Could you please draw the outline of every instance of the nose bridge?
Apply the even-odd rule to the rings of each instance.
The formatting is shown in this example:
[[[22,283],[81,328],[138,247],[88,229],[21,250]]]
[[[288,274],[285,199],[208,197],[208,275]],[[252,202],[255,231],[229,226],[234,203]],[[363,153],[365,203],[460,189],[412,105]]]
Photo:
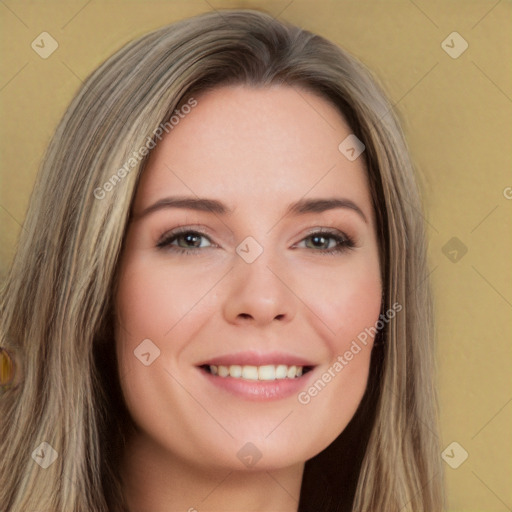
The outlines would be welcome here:
[[[285,277],[282,273],[283,265],[279,264],[278,257],[275,250],[268,245],[263,247],[254,240],[246,239],[238,246],[225,303],[225,315],[229,321],[234,322],[244,319],[263,324],[275,320],[291,320],[295,313],[295,298],[285,283]]]

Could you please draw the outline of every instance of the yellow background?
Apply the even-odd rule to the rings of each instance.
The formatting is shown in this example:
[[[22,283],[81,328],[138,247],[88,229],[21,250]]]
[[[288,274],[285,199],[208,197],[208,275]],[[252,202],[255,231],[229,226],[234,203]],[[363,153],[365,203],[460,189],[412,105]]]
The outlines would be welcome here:
[[[512,182],[511,143],[512,138],[511,3],[505,0],[304,1],[127,1],[34,2],[7,0],[0,2],[2,77],[0,81],[1,128],[0,217],[0,278],[6,274],[22,224],[38,165],[55,127],[82,80],[107,57],[126,42],[150,30],[185,17],[218,8],[235,7],[258,7],[335,41],[359,58],[377,75],[399,112],[420,176],[425,202],[428,228],[431,277],[436,298],[439,388],[442,424],[441,443],[443,449],[455,440],[470,454],[468,458],[457,470],[445,465],[449,511],[504,511],[512,509],[512,438],[511,333],[512,329],[511,234]],[[46,61],[32,50],[31,42],[43,31],[50,33],[60,46]],[[455,30],[467,41],[469,48],[455,60],[440,45]],[[462,258],[460,249],[444,245],[455,236],[468,249]],[[453,263],[446,255],[461,259]]]

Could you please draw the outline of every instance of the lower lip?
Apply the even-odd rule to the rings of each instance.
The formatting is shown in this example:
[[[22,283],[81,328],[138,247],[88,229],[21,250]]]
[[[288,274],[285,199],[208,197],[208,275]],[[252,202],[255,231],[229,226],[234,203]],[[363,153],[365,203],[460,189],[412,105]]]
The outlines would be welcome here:
[[[297,395],[300,391],[304,389],[313,373],[313,369],[300,377],[291,379],[278,379],[271,381],[252,380],[229,377],[220,377],[212,374],[199,367],[200,372],[211,384],[231,393],[246,400],[263,401],[272,401],[287,398],[293,395]]]

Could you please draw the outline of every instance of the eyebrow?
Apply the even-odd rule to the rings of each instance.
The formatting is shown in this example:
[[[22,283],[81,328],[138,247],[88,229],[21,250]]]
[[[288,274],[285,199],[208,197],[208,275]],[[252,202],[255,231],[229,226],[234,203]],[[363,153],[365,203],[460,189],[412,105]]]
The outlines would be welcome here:
[[[351,200],[344,198],[327,198],[325,199],[302,199],[290,205],[286,211],[286,215],[293,214],[321,213],[332,209],[341,208],[349,209],[354,211],[363,219],[365,223],[369,223],[361,208]]]
[[[229,208],[223,203],[214,199],[186,197],[166,197],[145,208],[141,213],[135,216],[137,220],[159,210],[173,208],[180,208],[213,213],[221,215],[232,214],[233,210]],[[302,215],[310,213],[321,213],[330,210],[340,208],[349,209],[355,212],[368,224],[368,220],[359,206],[351,200],[344,198],[320,198],[316,199],[302,199],[289,205],[284,215]]]

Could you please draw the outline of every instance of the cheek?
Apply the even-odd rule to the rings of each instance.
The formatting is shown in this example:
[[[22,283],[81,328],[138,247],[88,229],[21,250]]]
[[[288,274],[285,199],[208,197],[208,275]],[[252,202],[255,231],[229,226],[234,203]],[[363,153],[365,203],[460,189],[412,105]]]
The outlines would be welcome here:
[[[299,395],[298,400],[311,415],[317,417],[323,426],[325,435],[324,439],[334,439],[345,427],[353,416],[364,394],[366,388],[376,325],[381,311],[382,289],[379,264],[375,253],[366,258],[354,259],[345,265],[341,265],[335,269],[325,270],[307,278],[302,293],[309,298],[308,307],[315,314],[310,316],[310,321],[314,322],[328,349],[329,359],[319,370],[315,380]],[[311,288],[313,282],[317,283],[313,294]]]
[[[170,319],[168,318],[169,312],[174,311],[175,304],[172,304],[172,297],[164,283],[156,286],[155,279],[156,275],[146,271],[143,266],[132,265],[122,274],[117,297],[117,310],[119,321],[124,328],[134,337],[141,335],[148,337],[161,334]]]
[[[354,339],[370,327],[374,326],[379,316],[381,308],[382,292],[379,275],[369,273],[365,275],[352,274],[345,279],[343,283],[339,285],[337,292],[328,303],[326,314],[336,333],[334,340],[337,349],[341,350],[349,339]]]
[[[337,354],[345,350],[350,341],[370,327],[374,326],[380,314],[382,295],[382,291],[379,264],[371,258],[367,264],[355,265],[349,265],[333,270],[325,271],[323,275],[317,275],[313,282],[320,283],[312,290],[312,282],[304,283],[303,295],[309,297],[308,305],[327,329],[326,341],[329,345],[330,351]]]
[[[198,415],[197,407],[189,402],[183,391],[169,374],[174,374],[190,335],[196,327],[192,322],[199,309],[198,303],[212,285],[211,278],[205,276],[205,281],[194,279],[193,286],[186,272],[150,258],[144,250],[135,250],[122,261],[116,300],[117,325],[115,336],[116,350],[123,396],[132,417],[139,426],[165,443],[165,434],[173,420],[173,407],[179,410],[188,410]],[[176,436],[185,435],[176,428]],[[149,364],[145,365],[144,356],[149,353],[146,360]]]
[[[130,380],[124,382],[126,398],[135,403],[142,404],[137,395],[148,383],[146,372],[151,369],[151,380],[155,378],[155,364],[145,367],[136,357],[138,353],[143,354],[150,353],[151,361],[158,356],[158,362],[167,357],[163,342],[164,335],[175,325],[184,314],[182,310],[187,300],[182,295],[176,300],[176,289],[171,285],[173,276],[167,275],[157,266],[149,266],[142,251],[123,261],[120,273],[116,301],[116,310],[117,322],[115,338],[117,355],[121,377],[130,375]],[[134,378],[140,384],[130,389],[130,383]],[[144,381],[144,386],[139,385]]]
[[[115,334],[116,352],[125,398],[131,406],[132,415],[154,406],[147,399],[147,395],[160,396],[153,388],[161,390],[166,389],[169,393],[169,375],[161,370],[158,374],[158,368],[177,369],[185,357],[189,340],[201,327],[208,316],[204,306],[205,299],[219,277],[204,266],[189,272],[176,265],[172,266],[156,258],[146,250],[133,249],[122,261],[116,300],[117,325]],[[144,366],[143,354],[150,353],[148,366]]]
[[[342,280],[332,280],[329,286],[324,288],[323,296],[316,296],[313,305],[315,312],[329,328],[328,334],[323,337],[329,352],[329,361],[322,365],[313,381],[298,395],[298,401],[304,409],[306,415],[317,418],[317,425],[322,425],[321,434],[312,427],[310,434],[313,439],[316,435],[319,442],[315,449],[323,449],[343,431],[354,415],[361,401],[367,386],[372,349],[375,333],[374,327],[379,317],[381,306],[381,284],[378,272],[354,273],[343,276]],[[319,330],[326,331],[319,325]]]
[[[129,333],[129,338],[133,340],[149,338],[162,339],[171,329],[191,312],[195,306],[208,291],[212,287],[213,277],[204,270],[195,271],[192,279],[183,269],[169,266],[141,254],[134,254],[121,268],[119,285],[116,301],[117,314],[121,332]]]

